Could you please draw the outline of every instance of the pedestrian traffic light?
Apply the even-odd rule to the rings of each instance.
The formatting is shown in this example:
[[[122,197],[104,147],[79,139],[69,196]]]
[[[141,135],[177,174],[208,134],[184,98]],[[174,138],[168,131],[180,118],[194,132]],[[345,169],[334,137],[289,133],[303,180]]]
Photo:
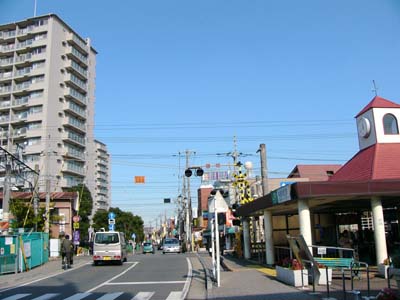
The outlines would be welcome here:
[[[226,223],[226,213],[218,213],[218,225],[225,225]]]
[[[232,225],[236,226],[240,226],[241,224],[241,223],[240,219],[236,219],[232,220]]]

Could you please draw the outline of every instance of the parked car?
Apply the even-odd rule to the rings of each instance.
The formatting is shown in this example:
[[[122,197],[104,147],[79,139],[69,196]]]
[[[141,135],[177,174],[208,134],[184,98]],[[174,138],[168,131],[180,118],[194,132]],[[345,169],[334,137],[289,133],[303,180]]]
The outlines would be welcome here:
[[[174,238],[168,238],[164,240],[163,247],[162,252],[163,250],[163,254],[168,253],[180,253],[182,252],[182,248],[178,239]]]
[[[145,242],[143,245],[143,254],[150,253],[156,254],[155,253],[155,248],[151,242]]]

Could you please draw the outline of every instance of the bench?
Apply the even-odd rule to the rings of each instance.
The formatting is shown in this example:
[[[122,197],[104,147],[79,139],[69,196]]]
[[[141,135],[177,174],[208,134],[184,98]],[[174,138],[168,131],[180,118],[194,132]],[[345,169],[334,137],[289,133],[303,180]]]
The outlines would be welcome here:
[[[329,268],[335,269],[336,268],[345,268],[349,269],[352,268],[355,263],[353,258],[336,258],[318,257],[314,257],[314,260],[318,263],[323,265]]]

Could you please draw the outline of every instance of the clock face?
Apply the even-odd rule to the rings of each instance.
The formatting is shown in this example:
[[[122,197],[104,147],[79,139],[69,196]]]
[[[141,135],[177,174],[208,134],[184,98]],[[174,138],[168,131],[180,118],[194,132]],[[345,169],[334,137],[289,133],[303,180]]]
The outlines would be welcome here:
[[[358,130],[359,136],[364,138],[368,138],[370,134],[371,128],[369,119],[362,117],[358,122]]]

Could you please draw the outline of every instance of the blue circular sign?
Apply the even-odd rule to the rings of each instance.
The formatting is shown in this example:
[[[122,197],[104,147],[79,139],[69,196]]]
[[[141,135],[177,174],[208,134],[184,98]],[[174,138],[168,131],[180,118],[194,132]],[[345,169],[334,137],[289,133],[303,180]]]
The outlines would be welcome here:
[[[134,240],[136,238],[136,234],[134,233],[133,232],[131,236]]]
[[[108,218],[111,219],[115,219],[115,213],[111,212],[108,214]]]

